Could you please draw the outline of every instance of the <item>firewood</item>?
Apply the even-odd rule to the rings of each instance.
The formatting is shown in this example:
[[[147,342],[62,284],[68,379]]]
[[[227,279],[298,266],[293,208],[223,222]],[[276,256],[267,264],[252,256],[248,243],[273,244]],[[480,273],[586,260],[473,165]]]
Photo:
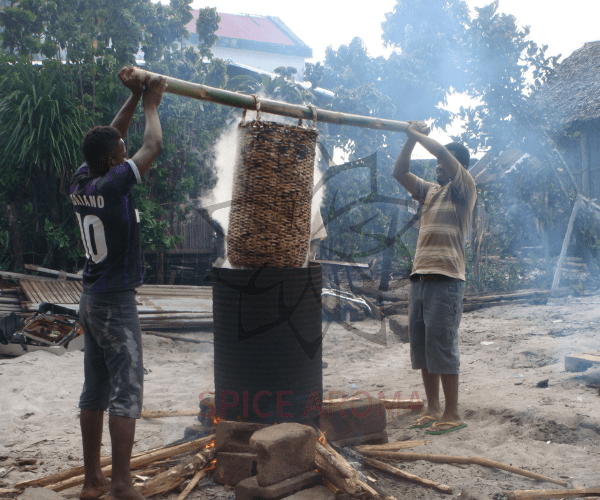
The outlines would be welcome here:
[[[195,452],[204,448],[212,442],[215,436],[209,436],[178,445],[159,449],[150,453],[141,454],[132,459],[130,465],[133,470],[139,467],[150,464],[163,459],[173,457],[185,453],[190,453]],[[45,486],[54,491],[61,491],[83,484],[84,478],[82,474],[54,484],[48,482]],[[101,469],[105,476],[111,476],[112,472],[112,465],[107,465]]]
[[[329,462],[320,454],[316,452],[315,459],[315,466],[324,478],[336,488],[350,495],[356,495],[359,491],[358,485],[350,481],[345,477],[341,475],[334,465]]]
[[[205,473],[205,469],[200,469],[202,470],[197,471],[193,478],[190,481],[184,490],[179,496],[176,500],[184,500],[188,495],[196,486],[204,474]]]
[[[214,436],[209,436],[199,439],[178,445],[171,445],[139,453],[132,456],[132,461],[131,466],[133,470],[138,464],[137,458],[146,457],[156,454],[160,454],[148,462],[139,462],[140,467],[149,463],[176,456],[180,454],[193,452],[205,448],[214,438]],[[15,488],[43,487],[65,481],[79,476],[83,478],[84,466],[80,466],[61,471],[50,475],[22,482],[15,485]],[[102,457],[100,463],[104,471],[106,466],[109,466],[112,462],[111,457]],[[73,486],[82,484],[83,480],[82,478],[80,482],[76,482]]]
[[[212,461],[216,455],[216,451],[214,448],[196,454],[184,462],[152,478],[140,485],[135,487],[143,496],[147,497],[171,491],[185,481],[186,477],[191,474],[194,474]]]
[[[372,457],[384,458],[392,460],[407,460],[412,461],[421,460],[439,463],[457,463],[471,465],[479,465],[498,469],[510,472],[541,481],[546,481],[566,486],[567,482],[554,479],[532,472],[489,459],[480,457],[468,457],[439,455],[423,454],[403,452],[388,452],[364,451],[363,454]]]
[[[144,410],[141,414],[141,418],[148,419],[168,417],[183,416],[198,416],[201,410],[197,409],[195,410]]]
[[[406,441],[401,441],[388,443],[377,445],[360,445],[354,446],[354,450],[361,452],[365,451],[380,452],[392,452],[424,445],[429,444],[432,440],[410,440]]]
[[[335,468],[342,477],[349,480],[350,484],[356,485],[356,482],[359,478],[359,474],[343,457],[327,444],[322,444],[319,442],[316,443],[316,450],[318,454]]]
[[[563,498],[570,498],[589,497],[600,496],[600,487],[594,488],[575,489],[563,490],[559,489],[539,490],[516,490],[507,493],[507,500],[539,500]]]
[[[366,458],[365,463],[376,469],[387,472],[397,477],[426,486],[432,487],[441,492],[451,494],[453,493],[453,488],[449,486],[430,480],[429,480],[401,470],[393,466],[377,460]]]

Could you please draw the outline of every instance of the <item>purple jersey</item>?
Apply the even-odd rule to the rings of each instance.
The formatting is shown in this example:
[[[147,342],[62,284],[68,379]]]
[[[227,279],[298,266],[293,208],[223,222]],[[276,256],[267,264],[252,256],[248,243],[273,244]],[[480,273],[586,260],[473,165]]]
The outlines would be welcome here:
[[[73,203],[82,237],[87,259],[83,274],[83,289],[85,293],[98,293],[131,290],[142,285],[142,271],[139,215],[130,191],[133,186],[141,181],[138,169],[132,159],[111,169],[105,176],[92,177],[86,162],[75,173],[71,182],[70,196]]]

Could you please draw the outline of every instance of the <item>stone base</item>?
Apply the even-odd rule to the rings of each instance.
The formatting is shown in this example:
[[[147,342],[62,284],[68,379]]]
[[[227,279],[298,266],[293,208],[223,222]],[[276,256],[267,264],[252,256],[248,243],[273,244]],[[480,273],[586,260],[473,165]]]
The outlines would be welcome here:
[[[353,446],[365,444],[384,444],[388,443],[388,438],[387,431],[382,431],[382,432],[367,434],[359,435],[354,437],[350,437],[334,441],[331,441],[332,444],[339,447]]]
[[[255,454],[247,453],[241,453],[219,452],[216,456],[216,465],[213,474],[213,479],[217,484],[225,485],[236,486],[239,482],[256,475],[257,467],[257,458]]]
[[[256,497],[263,499],[274,500],[278,500],[304,489],[320,484],[322,477],[317,471],[310,471],[269,486],[263,487],[259,486],[257,481],[256,476],[246,479],[238,483],[235,489],[236,500],[252,500]]]
[[[377,399],[363,399],[359,400],[353,400],[327,405],[323,405],[323,415],[320,419],[319,424],[319,429],[325,433],[325,437],[328,441],[335,442],[362,436],[384,432],[386,428],[386,409],[384,403]]]

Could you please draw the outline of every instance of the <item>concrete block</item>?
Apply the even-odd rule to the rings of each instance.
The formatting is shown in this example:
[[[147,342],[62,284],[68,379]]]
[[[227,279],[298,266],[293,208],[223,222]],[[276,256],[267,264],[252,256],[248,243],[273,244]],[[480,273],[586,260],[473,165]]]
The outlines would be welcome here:
[[[297,492],[303,489],[315,486],[321,483],[323,477],[317,472],[312,470],[269,486],[263,487],[258,484],[256,476],[244,480],[237,484],[235,491],[235,496],[236,500],[252,500],[256,497],[263,499],[280,499]]]
[[[216,456],[216,464],[213,476],[214,481],[219,484],[235,486],[241,481],[256,475],[257,469],[257,458],[256,454],[248,453],[240,453],[218,452]]]
[[[319,421],[319,427],[321,431],[325,432],[325,438],[329,441],[337,441],[349,438],[354,438],[361,435],[372,434],[383,432],[386,428],[386,409],[384,403],[375,398],[365,398],[360,400],[331,404],[323,406],[323,415]]]
[[[315,487],[308,489],[303,490],[288,497],[284,500],[335,500],[336,498],[335,494],[325,486],[320,485]]]
[[[251,423],[228,421],[219,421],[216,429],[215,448],[218,451],[237,453],[255,453],[249,442],[252,435],[257,431],[266,427],[266,424]]]
[[[263,487],[272,485],[314,469],[315,450],[317,438],[315,430],[311,427],[297,423],[284,423],[270,426],[255,432],[249,440],[258,456],[256,477],[259,485]]]
[[[409,343],[408,322],[408,315],[394,315],[387,318],[389,319],[388,323],[391,331],[395,334],[400,341],[404,343]]]

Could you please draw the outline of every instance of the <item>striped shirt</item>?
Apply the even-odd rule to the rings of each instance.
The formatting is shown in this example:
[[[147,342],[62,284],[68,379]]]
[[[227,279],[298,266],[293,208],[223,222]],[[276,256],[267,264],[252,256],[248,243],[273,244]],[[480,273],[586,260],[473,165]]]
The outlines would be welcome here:
[[[462,166],[451,181],[444,186],[418,179],[415,192],[412,197],[423,205],[423,211],[413,266],[412,274],[441,274],[465,281],[465,253],[464,246],[467,236],[470,218],[477,196],[475,183],[470,173]]]

